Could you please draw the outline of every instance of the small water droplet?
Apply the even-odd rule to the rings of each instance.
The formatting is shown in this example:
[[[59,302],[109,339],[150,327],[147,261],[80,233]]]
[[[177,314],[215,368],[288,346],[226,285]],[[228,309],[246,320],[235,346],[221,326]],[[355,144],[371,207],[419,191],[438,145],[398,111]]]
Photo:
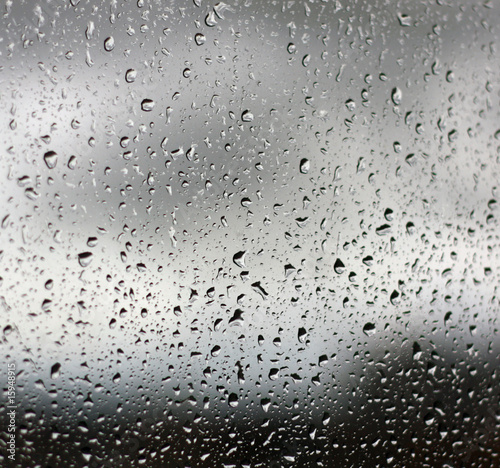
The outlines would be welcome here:
[[[234,313],[232,318],[228,321],[229,325],[234,326],[242,326],[244,322],[243,313],[243,311],[239,309],[237,309]]]
[[[399,105],[401,103],[402,97],[402,92],[399,88],[395,87],[392,91],[391,98],[393,102],[395,105]]]
[[[49,169],[51,169],[55,168],[57,163],[58,157],[55,151],[49,151],[45,153],[44,158],[45,163]]]
[[[104,42],[104,49],[108,52],[112,51],[115,47],[115,42],[113,37],[111,36],[107,38],[106,38]]]
[[[91,263],[93,256],[94,255],[90,252],[79,253],[78,258],[79,263],[82,267],[86,267]]]
[[[420,345],[416,342],[414,342],[413,347],[413,359],[417,360],[421,357],[422,353]]]
[[[376,333],[376,328],[374,324],[370,322],[369,322],[365,324],[363,328],[363,332],[368,336],[371,336]]]
[[[407,27],[411,25],[411,18],[409,15],[398,12],[397,15],[400,25],[404,27]]]
[[[238,397],[235,393],[231,393],[228,398],[228,402],[229,406],[233,407],[233,408],[238,406]]]
[[[51,377],[52,379],[56,379],[58,378],[60,374],[61,365],[60,363],[56,363],[52,366],[51,371]]]
[[[214,27],[217,23],[217,22],[214,11],[210,11],[207,15],[205,19],[205,24],[209,27]]]
[[[148,112],[152,111],[155,105],[155,103],[153,100],[149,99],[144,99],[141,104],[141,109],[146,112]]]
[[[269,372],[269,379],[272,380],[277,380],[277,379],[279,376],[279,369],[275,368],[272,368]]]
[[[195,36],[195,43],[199,46],[203,45],[206,41],[206,36],[201,33],[197,33]]]
[[[246,251],[239,251],[241,252],[237,252],[233,257],[233,262],[238,266],[243,269],[246,265],[245,264],[245,259]]]
[[[76,156],[72,155],[69,159],[67,164],[69,169],[73,170],[74,169],[75,169],[77,163],[77,159]]]
[[[242,116],[241,117],[243,122],[252,122],[254,118],[253,114],[248,110],[245,110],[242,114]]]
[[[125,74],[125,79],[127,83],[132,83],[136,80],[137,76],[137,71],[133,69],[128,69]]]
[[[376,234],[380,236],[383,236],[388,234],[391,233],[391,226],[388,224],[384,224],[376,229]]]
[[[309,172],[310,168],[310,161],[307,159],[305,158],[300,161],[300,171],[302,174],[306,174]]]
[[[345,270],[345,266],[341,260],[339,259],[338,258],[335,262],[334,267],[334,271],[338,274],[342,274]]]

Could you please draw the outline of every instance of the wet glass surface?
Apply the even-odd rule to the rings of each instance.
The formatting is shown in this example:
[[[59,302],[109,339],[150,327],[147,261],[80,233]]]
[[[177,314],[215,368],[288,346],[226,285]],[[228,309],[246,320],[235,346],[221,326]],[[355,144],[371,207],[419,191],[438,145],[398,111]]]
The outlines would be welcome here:
[[[8,0],[0,4],[0,330],[2,467],[500,467],[499,219],[500,171],[500,4],[494,1],[271,1],[47,0],[39,2]],[[9,399],[15,391],[15,458],[9,458]]]

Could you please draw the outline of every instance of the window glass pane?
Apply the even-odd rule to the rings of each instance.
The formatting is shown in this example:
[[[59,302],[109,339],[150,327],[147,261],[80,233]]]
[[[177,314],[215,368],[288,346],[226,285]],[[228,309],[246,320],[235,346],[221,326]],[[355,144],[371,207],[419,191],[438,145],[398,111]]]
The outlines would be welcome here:
[[[500,465],[499,285],[500,104],[500,4],[494,1],[307,0],[303,1],[231,0],[225,2],[166,0],[8,0],[1,3],[0,54],[0,321],[2,466],[37,467],[492,467]]]

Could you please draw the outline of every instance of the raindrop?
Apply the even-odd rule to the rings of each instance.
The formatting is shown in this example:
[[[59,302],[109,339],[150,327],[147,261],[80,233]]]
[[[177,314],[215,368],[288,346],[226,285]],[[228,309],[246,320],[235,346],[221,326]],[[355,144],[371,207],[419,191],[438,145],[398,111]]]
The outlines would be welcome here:
[[[85,253],[81,253],[78,255],[78,259],[80,266],[85,267],[87,267],[91,262],[93,258],[93,254],[90,252],[83,252]]]
[[[195,36],[195,43],[199,46],[203,45],[206,41],[206,36],[201,33],[197,33]]]
[[[376,229],[376,234],[380,236],[384,236],[390,233],[391,233],[391,226],[387,224],[384,224]]]
[[[55,151],[50,151],[45,153],[44,158],[45,163],[49,169],[52,169],[56,167],[58,157]]]
[[[411,18],[409,15],[398,12],[397,15],[399,22],[401,26],[406,27],[411,25]]]
[[[309,160],[304,158],[300,162],[300,171],[302,174],[306,174],[309,172],[310,168],[310,162]]]
[[[216,16],[215,18],[215,13],[212,11],[210,11],[207,15],[205,19],[205,24],[210,27],[214,27],[217,23]],[[200,45],[199,43],[198,45]]]
[[[113,37],[111,36],[107,38],[106,38],[104,42],[104,49],[108,52],[112,51],[115,47],[115,42]]]
[[[77,159],[76,156],[72,155],[69,159],[67,164],[68,168],[72,170],[75,169],[77,163]]]
[[[335,262],[334,267],[334,271],[338,274],[342,274],[345,270],[345,266],[343,262],[339,259],[338,258]]]
[[[128,69],[125,74],[125,79],[127,83],[132,83],[136,80],[137,76],[137,71],[133,69]]]
[[[238,266],[241,268],[245,268],[246,267],[245,263],[245,259],[246,251],[239,251],[241,252],[237,252],[233,257],[233,262]]]
[[[395,87],[392,91],[391,98],[393,102],[395,105],[399,105],[401,103],[402,97],[402,92],[399,88]]]
[[[155,103],[153,100],[149,99],[144,99],[141,104],[141,109],[146,112],[148,112],[152,111],[155,105]]]
[[[248,110],[245,110],[242,114],[242,116],[241,117],[243,122],[252,122],[254,118],[253,114]]]
[[[369,322],[365,324],[363,328],[363,332],[368,336],[372,336],[376,332],[376,328],[374,324],[370,322]]]
[[[52,366],[51,371],[51,378],[53,379],[57,379],[60,375],[61,364],[60,363],[56,363]]]
[[[229,406],[233,407],[233,408],[238,406],[238,397],[235,393],[231,393],[228,398],[228,402]]]

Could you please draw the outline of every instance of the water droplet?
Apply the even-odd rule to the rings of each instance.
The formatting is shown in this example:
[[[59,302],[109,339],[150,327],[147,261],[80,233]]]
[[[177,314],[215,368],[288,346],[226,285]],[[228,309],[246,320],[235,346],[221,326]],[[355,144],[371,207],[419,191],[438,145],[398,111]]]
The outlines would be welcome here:
[[[127,83],[132,83],[136,80],[137,76],[137,71],[133,69],[128,69],[125,74],[125,79]]]
[[[79,263],[82,267],[86,267],[91,263],[93,256],[94,255],[90,252],[79,253],[78,258]]]
[[[277,380],[279,376],[279,369],[275,368],[272,368],[269,372],[269,379],[272,380]]]
[[[57,163],[58,157],[55,151],[49,151],[45,153],[44,158],[45,163],[49,169],[51,169],[55,168]]]
[[[210,11],[207,15],[205,19],[205,24],[209,27],[214,27],[217,23],[217,22],[214,11]]]
[[[416,342],[414,342],[413,347],[413,358],[414,360],[418,360],[421,356],[422,355],[422,351],[420,345]]]
[[[235,393],[231,393],[228,398],[228,402],[229,406],[233,407],[233,408],[238,406],[238,397]]]
[[[245,259],[246,251],[239,251],[241,252],[237,252],[233,257],[233,262],[238,266],[243,269],[246,265],[245,264]]]
[[[245,110],[242,114],[242,116],[241,117],[243,122],[252,122],[254,118],[253,114],[248,110]]]
[[[152,111],[155,105],[155,103],[153,100],[149,99],[144,99],[141,104],[141,109],[146,112],[148,112]]]
[[[458,138],[458,132],[455,128],[448,133],[448,139],[450,143],[451,143],[455,142]]]
[[[69,169],[73,170],[74,169],[75,169],[77,163],[77,159],[76,156],[72,155],[69,159],[67,164]]]
[[[243,311],[239,309],[237,309],[234,313],[232,318],[228,321],[229,325],[234,326],[239,326],[243,325],[244,321],[243,316]]]
[[[206,41],[206,36],[201,33],[197,33],[195,36],[195,43],[199,46],[203,45]]]
[[[104,49],[108,52],[112,51],[115,47],[115,42],[113,37],[111,36],[107,38],[106,38],[104,42]]]
[[[345,270],[345,266],[341,260],[339,259],[338,258],[335,262],[334,267],[334,271],[338,274],[342,274]]]
[[[265,398],[261,400],[261,406],[263,410],[263,411],[267,413],[271,405],[271,400],[267,398]]]
[[[310,162],[309,160],[304,158],[300,162],[300,171],[302,174],[306,174],[309,172],[310,168]]]
[[[351,99],[350,99],[345,102],[346,109],[347,108],[350,112],[354,111],[356,106],[355,102]]]
[[[60,375],[61,364],[60,363],[56,363],[52,366],[51,371],[51,378],[53,379],[57,379]]]
[[[384,224],[376,229],[376,234],[380,236],[383,236],[388,234],[392,232],[391,227],[389,224]]]
[[[391,98],[393,102],[395,105],[399,105],[401,103],[402,97],[402,92],[399,88],[395,87],[392,91]]]
[[[363,328],[363,332],[368,336],[371,336],[376,333],[376,328],[374,324],[370,322],[369,322],[365,324]]]
[[[400,25],[404,27],[407,27],[411,25],[411,21],[412,21],[411,17],[409,15],[398,12],[397,15]]]

